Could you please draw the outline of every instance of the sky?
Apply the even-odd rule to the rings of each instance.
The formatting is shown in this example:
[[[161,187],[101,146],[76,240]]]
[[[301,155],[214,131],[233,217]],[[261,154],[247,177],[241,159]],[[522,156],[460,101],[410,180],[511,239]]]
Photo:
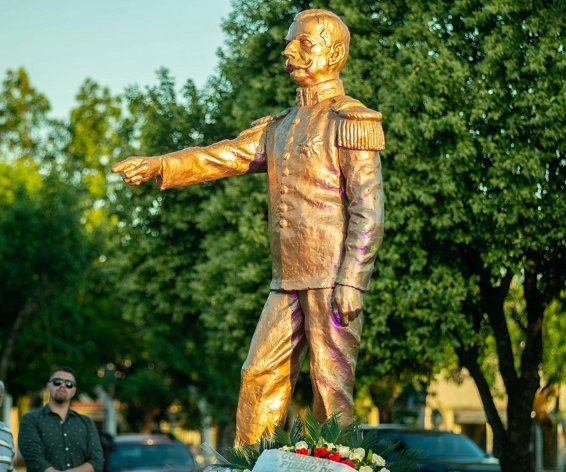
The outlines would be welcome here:
[[[66,119],[75,102],[74,98],[85,79],[91,78],[101,85],[109,87],[113,94],[120,94],[129,85],[152,85],[157,83],[155,71],[163,66],[170,70],[179,88],[191,77],[200,88],[213,73],[218,63],[216,52],[225,40],[221,25],[232,9],[230,0],[0,0],[0,78],[4,80],[7,70],[24,67],[29,74],[32,85],[47,97],[51,104],[53,116]]]

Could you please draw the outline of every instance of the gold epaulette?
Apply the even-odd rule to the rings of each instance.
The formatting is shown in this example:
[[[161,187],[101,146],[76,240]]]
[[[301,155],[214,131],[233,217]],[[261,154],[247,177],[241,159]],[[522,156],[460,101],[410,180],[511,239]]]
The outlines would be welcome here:
[[[260,118],[256,120],[251,123],[251,127],[253,127],[264,126],[285,116],[291,111],[291,108],[288,108],[279,113],[275,115],[271,115]]]
[[[341,148],[357,150],[369,150],[380,151],[385,149],[385,141],[381,121],[382,116],[380,112],[369,109],[358,102],[355,106],[342,109],[335,109],[339,116],[338,120],[336,142],[337,146]]]

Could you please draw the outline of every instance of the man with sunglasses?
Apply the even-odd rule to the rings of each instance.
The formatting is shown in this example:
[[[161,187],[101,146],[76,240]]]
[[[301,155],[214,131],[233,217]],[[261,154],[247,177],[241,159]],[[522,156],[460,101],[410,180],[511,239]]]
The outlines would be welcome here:
[[[75,371],[68,367],[58,367],[53,369],[46,387],[49,393],[49,403],[40,409],[28,413],[22,417],[18,439],[20,451],[25,463],[27,472],[101,472],[103,467],[103,455],[98,433],[93,421],[89,418],[76,412],[70,408],[71,402],[76,393],[77,385]]]

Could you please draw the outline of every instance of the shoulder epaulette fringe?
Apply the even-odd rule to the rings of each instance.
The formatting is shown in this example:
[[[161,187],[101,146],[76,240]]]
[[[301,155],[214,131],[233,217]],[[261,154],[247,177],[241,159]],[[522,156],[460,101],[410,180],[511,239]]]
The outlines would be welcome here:
[[[380,151],[385,149],[385,142],[384,135],[381,123],[381,113],[362,106],[358,106],[351,108],[337,111],[339,116],[336,142],[338,147],[347,149],[360,150],[369,150]]]

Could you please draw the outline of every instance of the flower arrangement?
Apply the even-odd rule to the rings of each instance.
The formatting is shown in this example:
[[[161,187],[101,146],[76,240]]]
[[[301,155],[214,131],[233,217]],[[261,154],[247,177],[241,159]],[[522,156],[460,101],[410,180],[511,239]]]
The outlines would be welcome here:
[[[311,411],[307,410],[306,414],[294,422],[290,432],[277,428],[273,436],[265,435],[258,448],[247,446],[231,449],[232,460],[229,460],[210,448],[206,448],[216,456],[218,462],[208,467],[212,469],[233,470],[247,472],[251,472],[259,457],[263,451],[273,449],[288,453],[317,458],[323,461],[329,461],[338,463],[360,472],[411,472],[415,470],[418,458],[408,453],[395,453],[390,460],[384,459],[393,451],[395,446],[382,446],[374,436],[368,435],[364,436],[359,424],[355,422],[341,429],[338,420],[338,415],[334,415],[321,426]]]
[[[326,442],[324,439],[321,439],[316,446],[311,446],[305,441],[299,441],[293,446],[282,446],[280,450],[293,452],[300,455],[311,455],[314,457],[344,464],[355,470],[362,472],[392,472],[384,466],[387,464],[384,458],[371,450],[366,451],[363,447],[352,448],[348,446]]]

